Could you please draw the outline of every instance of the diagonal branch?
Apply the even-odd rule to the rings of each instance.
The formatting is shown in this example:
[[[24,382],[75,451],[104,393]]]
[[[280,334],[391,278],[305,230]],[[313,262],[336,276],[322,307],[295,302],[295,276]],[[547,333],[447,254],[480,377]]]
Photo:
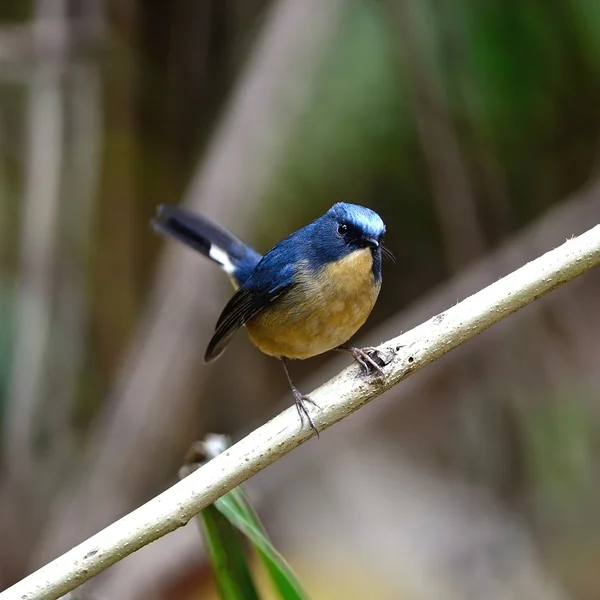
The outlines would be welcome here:
[[[0,594],[0,600],[53,600],[68,592],[132,552],[187,523],[198,512],[232,489],[312,437],[315,433],[309,428],[300,428],[295,408],[291,407],[249,435],[191,475],[141,507]],[[412,330],[381,345],[378,350],[385,364],[385,379],[361,378],[356,365],[348,368],[311,395],[322,409],[313,411],[313,418],[321,431],[346,417],[405,378],[514,312],[575,277],[600,264],[600,224],[579,237],[572,239]]]
[[[563,324],[572,342],[561,338],[561,343],[576,344],[567,352],[588,353],[595,346],[600,319],[595,323],[588,309],[597,295],[600,282],[600,269],[530,307],[505,320],[429,367],[422,376],[409,379],[386,394],[384,398],[360,413],[360,418],[350,419],[327,433],[327,452],[342,447],[347,439],[360,439],[392,418],[401,410],[404,416],[426,395],[430,403],[443,394],[445,406],[449,396],[438,384],[447,374],[470,364],[474,357],[495,363],[492,371],[505,373],[511,378],[510,389],[514,390],[519,382],[514,382],[515,372],[508,362],[513,352],[509,340],[540,313],[565,312],[576,317]],[[496,249],[451,279],[436,287],[372,329],[362,331],[355,343],[371,346],[388,337],[391,332],[406,331],[463,298],[486,286],[565,239],[565,232],[581,231],[596,221],[600,210],[600,179],[594,179]],[[192,528],[183,528],[113,566],[104,576],[93,579],[93,591],[103,598],[123,597],[135,600],[156,600],[169,582],[183,578],[199,566],[205,557],[201,539]],[[259,511],[276,503],[280,506],[280,497],[293,485],[298,473],[312,470],[323,461],[323,444],[310,444],[283,461],[277,462],[249,482],[247,489]],[[349,363],[347,358],[336,355],[303,382],[302,386],[308,390],[318,387]],[[234,435],[234,439],[240,439],[265,421],[257,416]],[[286,392],[270,412],[268,418],[290,405],[290,395]],[[520,369],[529,370],[532,365],[515,357]],[[457,387],[452,394],[457,401],[467,390]],[[487,373],[484,377],[487,382],[493,375]],[[594,357],[590,355],[588,363],[593,363]]]

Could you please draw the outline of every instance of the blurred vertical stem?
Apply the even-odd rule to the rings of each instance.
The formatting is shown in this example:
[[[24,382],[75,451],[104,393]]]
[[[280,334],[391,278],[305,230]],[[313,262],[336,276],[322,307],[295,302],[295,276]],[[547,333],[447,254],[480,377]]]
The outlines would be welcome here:
[[[49,452],[54,460],[47,476],[53,480],[52,492],[62,483],[61,473],[65,471],[65,464],[71,464],[75,459],[73,427],[77,405],[79,387],[87,353],[86,342],[89,329],[87,317],[89,304],[86,269],[90,243],[93,236],[93,211],[98,192],[99,171],[101,166],[102,112],[102,90],[97,55],[72,56],[65,74],[65,133],[67,137],[64,161],[63,207],[61,213],[60,272],[55,274],[57,284],[53,329],[54,349],[52,366],[53,378],[53,391],[50,410],[46,409],[44,415],[45,435],[51,445]],[[90,33],[103,31],[103,14],[98,0],[88,0],[82,8],[81,19],[72,25]]]
[[[90,220],[99,164],[97,152],[101,119],[99,102],[101,95],[95,57],[89,53],[93,43],[101,40],[101,0],[91,0],[78,10],[65,0],[39,0],[33,4],[33,22],[19,27],[14,52],[9,56],[27,84],[27,111],[25,117],[24,198],[17,203],[21,211],[18,234],[20,259],[15,298],[14,345],[8,387],[3,455],[8,476],[2,489],[0,529],[14,570],[18,572],[36,540],[50,500],[60,487],[66,465],[78,458],[73,449],[73,409],[76,403],[86,327],[83,322],[85,301],[85,245],[89,238]]]
[[[384,0],[389,14],[390,33],[396,41],[399,62],[406,73],[407,93],[411,103],[424,154],[430,171],[434,202],[438,215],[448,268],[454,272],[481,254],[484,248],[484,239],[477,213],[475,197],[471,188],[467,166],[462,158],[459,140],[447,106],[438,72],[436,57],[436,42],[431,39],[437,35],[437,28],[433,18],[434,12],[426,0]]]
[[[10,479],[22,486],[27,482],[35,486],[33,445],[36,432],[36,418],[44,396],[47,374],[47,361],[49,354],[54,269],[56,256],[63,149],[63,135],[64,119],[62,103],[61,76],[67,39],[66,0],[38,0],[35,7],[34,38],[39,55],[29,86],[29,105],[27,129],[27,156],[20,253],[19,296],[16,321],[14,358],[9,387],[9,396],[5,426],[5,459]],[[41,50],[49,38],[53,52],[46,56]]]

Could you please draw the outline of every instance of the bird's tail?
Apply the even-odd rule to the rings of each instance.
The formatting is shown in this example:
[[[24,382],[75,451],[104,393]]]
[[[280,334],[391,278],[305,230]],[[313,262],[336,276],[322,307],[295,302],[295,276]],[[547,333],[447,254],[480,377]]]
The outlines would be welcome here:
[[[164,236],[173,238],[193,248],[216,263],[239,285],[245,281],[261,258],[261,255],[229,232],[201,216],[180,207],[162,205],[158,207],[156,217],[151,221],[155,232]]]

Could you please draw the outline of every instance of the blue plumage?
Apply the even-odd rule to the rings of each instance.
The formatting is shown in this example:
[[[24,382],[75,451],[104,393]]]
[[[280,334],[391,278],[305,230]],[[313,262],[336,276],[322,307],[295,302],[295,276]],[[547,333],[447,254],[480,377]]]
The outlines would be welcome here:
[[[205,361],[213,360],[221,354],[237,330],[245,325],[251,340],[262,351],[282,360],[301,416],[306,415],[314,428],[314,423],[303,403],[307,398],[301,395],[290,380],[285,362],[286,358],[306,358],[333,349],[346,349],[367,369],[382,370],[368,353],[343,345],[362,325],[372,310],[381,286],[382,239],[386,230],[382,219],[373,210],[353,204],[337,203],[322,216],[278,243],[263,257],[232,234],[200,216],[176,207],[160,207],[153,224],[158,233],[172,237],[194,248],[221,266],[232,279],[237,290],[223,310],[205,354]]]

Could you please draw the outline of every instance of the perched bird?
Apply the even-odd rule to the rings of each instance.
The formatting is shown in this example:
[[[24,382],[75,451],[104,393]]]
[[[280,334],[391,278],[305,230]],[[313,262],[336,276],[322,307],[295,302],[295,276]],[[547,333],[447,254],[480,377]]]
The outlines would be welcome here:
[[[338,202],[322,216],[284,239],[263,256],[225,230],[201,216],[179,207],[160,206],[152,223],[156,232],[175,239],[193,248],[217,263],[229,276],[236,291],[221,313],[205,354],[205,363],[214,360],[223,352],[237,330],[244,325],[251,340],[263,353],[281,359],[301,420],[305,414],[314,431],[318,431],[305,405],[305,401],[314,402],[300,393],[291,380],[287,364],[287,359],[305,359],[332,350],[346,350],[368,373],[373,369],[381,373],[381,368],[372,357],[373,348],[358,349],[345,345],[367,319],[378,297],[382,279],[382,252],[390,254],[381,242],[386,228],[378,214],[362,206]]]

